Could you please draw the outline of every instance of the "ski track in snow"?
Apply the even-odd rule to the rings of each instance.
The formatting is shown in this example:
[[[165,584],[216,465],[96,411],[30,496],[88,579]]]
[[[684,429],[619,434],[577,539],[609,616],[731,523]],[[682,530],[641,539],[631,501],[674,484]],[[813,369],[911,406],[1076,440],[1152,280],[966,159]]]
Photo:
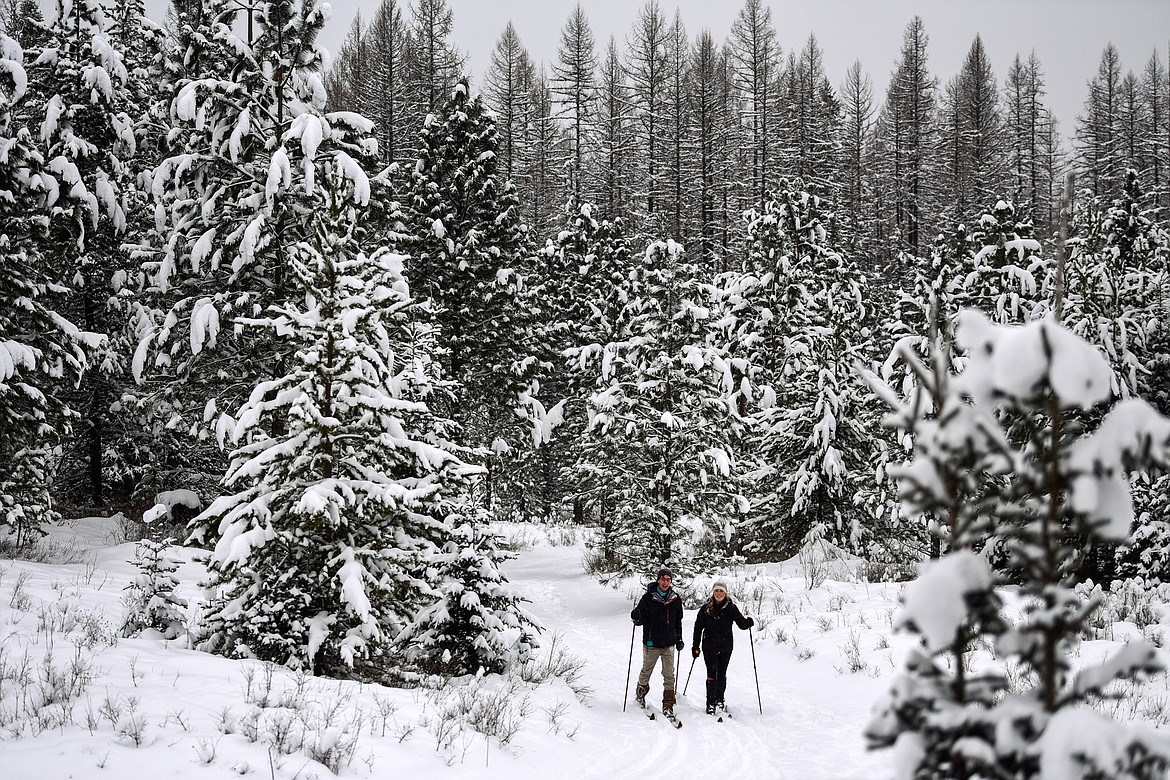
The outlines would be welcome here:
[[[571,651],[587,660],[583,681],[593,689],[589,710],[575,741],[583,760],[579,777],[594,778],[682,777],[692,780],[762,776],[784,780],[877,780],[891,776],[890,754],[865,752],[860,734],[872,699],[843,696],[833,702],[833,686],[825,686],[828,676],[838,677],[840,691],[847,692],[861,679],[877,692],[885,683],[858,675],[845,676],[813,669],[778,651],[774,643],[756,640],[756,653],[764,715],[759,712],[752,668],[752,653],[747,632],[736,631],[727,695],[734,718],[720,723],[704,713],[704,663],[701,657],[695,662],[686,696],[680,695],[692,662],[689,651],[695,611],[687,609],[684,618],[685,649],[677,683],[680,693],[676,710],[684,726],[677,730],[664,720],[649,721],[633,700],[633,689],[641,662],[639,627],[634,634],[632,667],[625,713],[621,707],[631,644],[630,599],[620,592],[603,586],[581,570],[579,548],[539,547],[525,551],[504,566],[513,588],[532,601],[526,606],[548,629],[560,632]],[[660,670],[655,669],[648,698],[657,710],[661,703],[662,682]],[[831,663],[828,658],[807,663]]]

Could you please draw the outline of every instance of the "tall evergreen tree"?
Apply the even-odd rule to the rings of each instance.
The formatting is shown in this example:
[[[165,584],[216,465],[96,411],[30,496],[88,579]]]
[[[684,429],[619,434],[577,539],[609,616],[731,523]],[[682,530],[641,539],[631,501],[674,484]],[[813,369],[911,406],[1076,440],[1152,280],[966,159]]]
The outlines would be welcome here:
[[[631,268],[630,252],[621,221],[606,219],[592,204],[570,201],[565,208],[563,228],[540,253],[538,272],[539,282],[532,295],[540,310],[540,333],[537,342],[545,347],[540,359],[551,367],[541,381],[542,390],[551,398],[564,399],[560,412],[561,423],[550,431],[549,440],[537,453],[542,514],[551,515],[556,501],[572,498],[574,520],[585,522],[586,503],[573,495],[573,465],[577,461],[587,421],[586,401],[600,377],[596,365],[573,358],[590,345],[615,342],[626,320],[625,280]],[[597,520],[605,522],[610,512],[605,502],[593,506]]]
[[[420,299],[433,301],[443,338],[442,374],[457,384],[451,407],[441,409],[463,427],[462,445],[481,448],[480,457],[519,445],[527,437],[518,432],[515,411],[530,391],[530,332],[524,297],[524,273],[529,260],[526,233],[515,188],[501,172],[495,123],[481,96],[471,96],[466,82],[460,82],[439,114],[423,130],[421,155],[413,174],[410,223],[415,238],[410,251],[416,262],[410,269],[412,288]],[[491,492],[484,498],[491,507]]]
[[[552,230],[558,214],[563,207],[567,198],[563,165],[569,142],[556,118],[551,84],[544,69],[533,80],[529,100],[531,112],[526,141],[526,157],[524,169],[519,178],[527,193],[528,207],[525,215],[529,230],[535,235],[546,235]]]
[[[686,229],[691,221],[686,209],[692,184],[691,179],[693,160],[690,154],[691,120],[687,98],[687,88],[690,72],[690,46],[680,13],[677,9],[667,32],[664,52],[666,69],[663,137],[666,167],[664,186],[664,214],[672,237],[677,241],[689,244],[690,234]]]
[[[1155,50],[1145,65],[1140,78],[1140,98],[1142,107],[1138,169],[1149,186],[1154,201],[1161,206],[1170,205],[1170,75]]]
[[[502,162],[502,174],[515,183],[519,180],[519,173],[527,168],[528,151],[525,147],[526,137],[533,119],[531,102],[533,95],[535,73],[528,51],[523,45],[513,24],[509,21],[496,43],[485,79],[483,92],[487,103],[496,115],[496,126],[499,137],[499,152]]]
[[[1124,78],[1119,53],[1111,42],[1105,47],[1096,73],[1089,83],[1089,93],[1084,105],[1084,113],[1078,120],[1075,135],[1076,166],[1080,179],[1092,194],[1108,199],[1120,194],[1127,163],[1124,156],[1124,136],[1122,126],[1122,82]]]
[[[637,173],[635,202],[640,202],[641,213],[648,218],[659,217],[666,208],[666,191],[665,178],[668,174],[669,157],[666,143],[669,105],[669,65],[667,60],[670,24],[657,0],[647,0],[636,17],[627,45],[627,60],[625,68],[629,81],[629,96]]]
[[[569,143],[564,166],[569,184],[565,189],[578,203],[591,202],[598,190],[597,175],[593,173],[596,145],[595,134],[591,132],[598,107],[597,60],[594,35],[579,1],[561,30],[557,60],[552,69],[551,89],[557,106],[556,118],[566,124]]]
[[[1006,190],[1021,213],[1030,219],[1042,235],[1049,235],[1055,226],[1051,217],[1054,210],[1052,195],[1053,184],[1051,172],[1054,167],[1046,157],[1046,141],[1055,121],[1043,101],[1045,94],[1045,82],[1043,70],[1036,55],[1034,51],[1025,62],[1018,55],[1009,69],[1004,90],[1004,130],[1006,137],[1006,167],[1010,190]]]
[[[626,218],[632,213],[634,184],[633,160],[634,156],[632,114],[625,73],[615,39],[611,36],[601,70],[597,127],[599,167],[601,171],[599,186],[599,202],[605,213],[616,218]]]
[[[859,261],[870,261],[873,257],[865,257],[864,247],[875,237],[871,222],[875,219],[872,191],[872,176],[869,170],[869,150],[872,144],[874,121],[874,112],[872,79],[862,71],[860,61],[855,61],[848,71],[839,91],[842,113],[841,126],[839,135],[840,143],[839,221],[844,248],[853,253],[860,253]]]
[[[325,77],[325,87],[327,94],[326,109],[330,111],[347,110],[361,112],[370,92],[368,81],[371,67],[370,52],[360,11],[355,14],[345,38],[338,52],[334,55],[333,63]]]
[[[696,260],[718,272],[724,271],[728,246],[728,235],[731,221],[730,208],[732,181],[734,177],[733,141],[735,134],[732,126],[736,119],[732,107],[732,95],[728,60],[716,45],[710,31],[704,30],[697,38],[692,50],[690,75],[688,81],[688,110],[693,127],[688,156],[692,161],[691,193],[692,253]]]
[[[456,84],[463,76],[466,58],[453,47],[450,40],[454,24],[454,16],[446,0],[415,0],[411,7],[410,34],[413,45],[410,100],[421,110],[422,116],[437,112],[445,103]]]
[[[781,145],[781,155],[790,174],[827,195],[834,193],[837,187],[837,179],[839,144],[837,135],[841,117],[841,107],[825,73],[823,62],[823,54],[814,34],[810,35],[799,56],[790,56],[790,63],[785,75],[784,102],[781,117],[784,141]]]
[[[969,212],[979,204],[992,202],[1004,188],[1005,160],[1003,125],[998,103],[998,85],[980,36],[976,35],[959,72],[947,86],[941,109],[942,134],[945,143],[943,171],[944,175],[942,202],[955,219],[963,220],[973,216]]]
[[[404,17],[402,0],[382,0],[363,39],[369,58],[369,72],[366,77],[368,94],[364,95],[360,105],[362,112],[376,123],[380,157],[383,161],[408,167],[416,156],[418,132],[427,111],[414,92],[415,44]]]
[[[771,185],[767,177],[775,162],[778,127],[775,114],[776,93],[781,69],[781,49],[777,41],[770,8],[760,0],[746,0],[732,26],[728,43],[742,112],[742,121],[747,129],[746,169],[744,175],[750,183],[746,201],[740,204],[740,210],[761,206]]]
[[[867,361],[867,310],[862,293],[865,282],[855,265],[831,247],[827,227],[832,220],[820,198],[804,190],[803,183],[783,181],[762,212],[752,212],[749,228],[751,270],[728,285],[735,357],[742,360],[753,400],[746,449],[752,465],[754,552],[788,557],[796,552],[810,533],[859,550],[865,533],[869,531],[852,500],[862,482],[872,476],[873,440],[867,432],[865,406],[853,384],[852,364]]]
[[[113,21],[97,0],[58,0],[55,20],[47,27],[45,41],[29,69],[30,109],[36,120],[47,166],[65,186],[51,209],[49,241],[60,251],[60,262],[73,283],[57,309],[85,329],[108,337],[76,392],[70,393],[70,404],[80,412],[76,437],[64,453],[63,478],[72,497],[94,506],[104,505],[111,495],[106,472],[116,435],[111,429],[111,406],[124,385],[128,358],[124,319],[110,303],[124,285],[130,261],[119,245],[126,230],[134,181],[129,162],[137,150],[133,117],[138,111],[130,100],[139,91],[131,82],[124,57],[111,40]]]
[[[44,524],[56,518],[50,490],[56,464],[53,449],[69,436],[72,413],[59,391],[59,384],[75,384],[86,366],[83,334],[67,319],[55,311],[53,298],[66,290],[51,268],[58,264],[50,259],[51,244],[47,241],[49,210],[59,184],[45,166],[44,159],[29,130],[25,88],[27,81],[22,50],[12,38],[0,32],[0,142],[6,150],[6,164],[0,167],[0,427],[5,433],[0,439],[0,525],[14,535],[18,547],[36,536]]]
[[[733,454],[727,367],[722,347],[711,346],[712,289],[700,282],[700,271],[685,259],[681,246],[669,241],[652,243],[626,279],[627,321],[615,341],[590,346],[578,354],[581,361],[597,361],[600,367],[598,383],[589,400],[589,425],[576,468],[579,497],[587,506],[611,508],[597,543],[599,555],[619,571],[638,572],[647,560],[674,562],[688,570],[707,569],[733,552],[735,521],[742,509]]]
[[[373,167],[376,144],[369,121],[350,113],[323,114],[322,51],[315,42],[325,18],[316,0],[271,0],[258,9],[251,42],[237,40],[232,24],[240,10],[229,0],[223,0],[197,18],[201,26],[190,31],[208,61],[236,61],[233,52],[243,45],[246,53],[229,73],[191,74],[177,82],[167,113],[173,152],[155,169],[153,189],[162,217],[144,262],[155,319],[139,346],[134,365],[163,430],[177,430],[195,437],[154,464],[167,479],[181,479],[192,458],[207,458],[220,413],[240,406],[258,383],[285,373],[292,352],[271,330],[249,327],[243,320],[288,300],[288,249],[306,237],[321,165],[328,163],[356,180],[367,180],[362,166]]]
[[[874,160],[881,165],[881,186],[888,194],[887,236],[895,248],[916,255],[923,250],[931,234],[931,218],[937,202],[933,183],[937,174],[935,123],[937,81],[930,71],[927,62],[928,38],[921,17],[916,17],[906,26],[898,66],[891,78],[877,128],[878,143]]]
[[[451,533],[447,518],[461,510],[460,487],[470,472],[442,443],[451,433],[449,424],[433,415],[427,401],[442,390],[433,386],[430,345],[403,276],[403,257],[383,248],[366,255],[356,230],[357,211],[369,202],[369,184],[338,161],[324,164],[315,194],[312,229],[288,252],[289,298],[247,321],[248,327],[270,329],[295,346],[287,374],[258,384],[238,413],[230,435],[235,446],[223,485],[228,492],[192,522],[194,537],[212,545],[208,585],[217,593],[207,606],[208,633],[202,647],[232,657],[256,658],[307,670],[316,675],[379,674],[401,663],[388,653],[402,629],[433,599],[433,580],[426,571]]]

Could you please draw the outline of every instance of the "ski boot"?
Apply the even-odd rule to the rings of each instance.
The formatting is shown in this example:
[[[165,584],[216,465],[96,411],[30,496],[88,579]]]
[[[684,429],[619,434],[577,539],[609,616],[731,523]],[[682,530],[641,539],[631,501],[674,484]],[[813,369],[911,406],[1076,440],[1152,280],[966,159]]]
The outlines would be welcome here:
[[[644,708],[647,706],[646,701],[646,697],[649,691],[649,686],[637,685],[635,693],[635,700],[640,707]]]
[[[662,706],[662,710],[665,717],[672,719],[674,718],[674,707],[676,700],[674,691],[664,691]]]

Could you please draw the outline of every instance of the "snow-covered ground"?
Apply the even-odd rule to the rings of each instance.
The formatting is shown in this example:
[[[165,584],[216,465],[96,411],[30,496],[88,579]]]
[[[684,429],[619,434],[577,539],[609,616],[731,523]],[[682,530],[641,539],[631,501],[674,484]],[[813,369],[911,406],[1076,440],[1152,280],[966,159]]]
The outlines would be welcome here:
[[[52,532],[67,563],[0,562],[0,779],[13,780],[258,777],[306,780],[313,777],[588,778],[674,777],[691,779],[743,777],[880,780],[892,775],[890,754],[866,752],[861,734],[873,702],[886,690],[911,638],[891,632],[901,585],[862,583],[839,561],[809,566],[796,561],[729,572],[726,578],[741,609],[757,618],[754,646],[763,714],[757,702],[748,632],[737,631],[726,696],[735,718],[719,724],[703,713],[703,662],[699,659],[678,707],[683,729],[643,717],[631,698],[622,712],[632,629],[628,614],[640,585],[631,581],[607,588],[581,571],[583,548],[570,532],[511,526],[503,531],[520,550],[506,568],[515,589],[532,601],[528,608],[546,627],[543,656],[523,677],[468,680],[436,689],[401,689],[311,678],[277,667],[212,657],[158,637],[118,638],[124,588],[134,575],[134,544],[111,545],[111,522],[92,518]],[[1166,681],[1156,680],[1113,707],[1114,715],[1166,724]],[[1082,657],[1098,657],[1141,629],[1129,621],[1102,625],[1103,639],[1084,643]],[[177,551],[182,596],[197,597],[202,568],[190,550]],[[556,677],[537,683],[548,663],[568,663],[576,656],[581,676],[571,685]],[[677,584],[705,593],[711,580]],[[650,699],[660,699],[661,677],[655,672]],[[691,659],[684,654],[680,682],[686,681]],[[809,588],[818,573],[838,575]],[[1144,630],[1159,639],[1162,626],[1154,624]],[[688,610],[683,627],[693,628],[694,610]]]

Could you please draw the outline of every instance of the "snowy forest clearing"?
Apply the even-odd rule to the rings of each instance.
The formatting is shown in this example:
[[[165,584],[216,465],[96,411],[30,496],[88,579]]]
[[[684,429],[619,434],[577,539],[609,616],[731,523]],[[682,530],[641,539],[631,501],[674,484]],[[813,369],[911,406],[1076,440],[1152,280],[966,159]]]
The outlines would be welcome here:
[[[118,529],[110,520],[89,519],[51,529],[50,543],[68,563],[0,562],[0,742],[5,780],[249,776],[278,778],[420,776],[436,773],[445,778],[536,778],[573,769],[574,776],[615,778],[647,776],[825,778],[886,778],[893,775],[893,754],[865,751],[862,733],[873,704],[887,689],[914,637],[893,631],[901,584],[861,582],[848,562],[809,560],[745,567],[725,577],[739,606],[758,620],[753,632],[764,714],[759,715],[752,674],[752,650],[746,632],[737,631],[727,690],[734,721],[718,723],[703,713],[703,662],[698,660],[677,710],[686,725],[680,732],[642,717],[631,697],[622,713],[622,691],[630,649],[629,611],[640,583],[630,580],[608,589],[583,572],[581,535],[565,529],[510,525],[499,529],[518,557],[505,566],[513,588],[532,602],[526,606],[546,629],[538,659],[517,676],[455,679],[435,689],[400,689],[299,675],[285,668],[232,660],[184,649],[184,640],[118,638],[124,586],[136,576],[133,543],[110,545]],[[1073,661],[1088,663],[1109,655],[1126,639],[1143,636],[1160,645],[1170,622],[1161,598],[1131,589],[1107,601],[1094,625],[1102,638],[1083,642]],[[1126,685],[1119,700],[1102,706],[1117,720],[1139,720],[1164,730],[1170,689],[1163,676],[1141,686]],[[194,598],[205,569],[182,548],[179,593]],[[551,654],[561,663],[581,666],[572,686],[555,677],[536,684]],[[677,583],[683,593],[706,593],[714,577]],[[662,681],[656,671],[648,700],[658,703]],[[689,642],[695,611],[688,607],[683,625]],[[680,686],[687,680],[690,653],[683,653]]]

